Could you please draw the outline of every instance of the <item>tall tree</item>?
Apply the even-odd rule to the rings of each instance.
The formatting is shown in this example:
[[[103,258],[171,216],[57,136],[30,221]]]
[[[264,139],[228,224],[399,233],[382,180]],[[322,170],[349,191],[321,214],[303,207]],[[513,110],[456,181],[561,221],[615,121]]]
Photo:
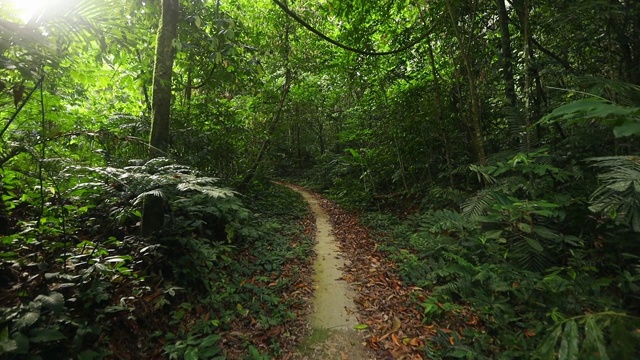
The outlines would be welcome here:
[[[503,69],[503,77],[505,84],[505,94],[508,106],[514,109],[517,102],[517,98],[515,90],[515,84],[513,72],[513,61],[509,25],[509,18],[505,0],[496,0],[498,10],[500,29],[502,63]]]
[[[471,51],[471,46],[473,41],[475,28],[475,13],[469,23],[469,29],[462,29],[460,23],[460,17],[450,0],[446,0],[445,4],[451,21],[451,26],[459,46],[459,54],[462,60],[462,64],[466,74],[469,88],[469,95],[471,103],[471,125],[473,132],[473,144],[475,149],[478,162],[483,165],[487,163],[487,158],[484,146],[484,138],[481,120],[480,96],[478,88],[478,81],[474,72]],[[468,30],[469,34],[465,39],[463,31]],[[476,4],[474,1],[474,9]]]
[[[152,108],[152,123],[149,146],[151,158],[165,155],[169,147],[170,132],[171,85],[174,56],[173,42],[177,35],[177,26],[179,11],[179,0],[162,0],[161,7],[161,17],[158,28],[154,70],[153,81]],[[147,198],[144,205],[141,231],[143,236],[151,235],[154,231],[162,226],[164,221],[164,211],[162,198],[152,196]]]

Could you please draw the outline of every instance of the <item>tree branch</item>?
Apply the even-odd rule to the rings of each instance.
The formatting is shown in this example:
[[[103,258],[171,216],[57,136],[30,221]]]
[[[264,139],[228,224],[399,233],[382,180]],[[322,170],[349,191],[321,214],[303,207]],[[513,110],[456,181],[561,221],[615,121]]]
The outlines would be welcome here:
[[[389,51],[380,52],[357,49],[341,43],[325,35],[313,27],[288,8],[287,6],[278,0],[272,0],[277,5],[288,15],[298,22],[304,27],[324,40],[345,50],[363,55],[374,56],[381,56],[399,53],[407,50],[418,44],[429,36],[435,28],[435,24],[424,34],[417,39],[397,49]]]

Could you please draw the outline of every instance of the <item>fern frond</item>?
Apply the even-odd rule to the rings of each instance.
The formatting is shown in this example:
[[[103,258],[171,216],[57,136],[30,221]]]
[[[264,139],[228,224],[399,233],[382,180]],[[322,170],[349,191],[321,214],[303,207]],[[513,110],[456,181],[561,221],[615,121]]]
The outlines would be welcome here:
[[[613,156],[609,157],[593,158],[587,160],[594,162],[593,166],[609,170],[597,175],[602,184],[590,197],[590,209],[595,212],[605,212],[618,223],[622,223],[629,226],[636,232],[640,232],[640,157],[634,156]]]
[[[153,196],[158,197],[163,199],[167,199],[163,191],[159,189],[154,189],[142,193],[135,197],[132,201],[132,205],[136,206],[140,204],[146,197]]]
[[[191,190],[199,192],[213,198],[226,198],[233,197],[235,193],[231,190],[227,188],[222,188],[207,186],[203,186],[192,183],[182,183],[177,185],[177,189],[180,191],[187,191]]]
[[[474,165],[470,165],[469,170],[476,173],[478,177],[478,181],[481,183],[487,183],[492,184],[496,183],[496,179],[484,168],[480,166]]]
[[[495,199],[494,192],[486,190],[481,190],[474,196],[470,198],[463,202],[461,208],[463,216],[467,218],[473,218],[484,215],[491,206],[492,203]]]
[[[613,79],[594,77],[581,77],[577,79],[579,85],[583,87],[589,87],[588,92],[609,99],[626,106],[632,106],[640,101],[640,86],[634,84]]]
[[[552,265],[552,260],[547,252],[535,250],[526,240],[517,240],[511,247],[510,256],[513,258],[517,265],[523,269],[533,271],[543,271]]]

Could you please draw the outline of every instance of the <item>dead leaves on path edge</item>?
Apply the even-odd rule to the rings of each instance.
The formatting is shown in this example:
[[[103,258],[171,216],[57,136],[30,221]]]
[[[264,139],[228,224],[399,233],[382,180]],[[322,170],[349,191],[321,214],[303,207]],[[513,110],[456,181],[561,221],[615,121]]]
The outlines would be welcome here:
[[[359,323],[367,325],[367,345],[376,352],[376,358],[383,359],[422,360],[425,347],[434,346],[430,342],[438,332],[449,335],[449,343],[453,346],[456,338],[461,338],[461,329],[465,327],[482,327],[477,322],[477,317],[467,308],[456,314],[450,314],[445,322],[427,324],[423,323],[424,315],[420,303],[425,301],[430,295],[426,289],[404,285],[394,271],[394,264],[386,259],[385,254],[378,251],[377,246],[368,229],[361,224],[357,216],[344,210],[332,202],[317,194],[312,193],[319,201],[321,206],[330,217],[334,233],[340,249],[345,255],[346,262],[343,278],[358,292],[354,301],[357,305]]]
[[[379,252],[367,229],[361,225],[357,216],[346,212],[328,200],[319,197],[321,205],[329,215],[334,227],[334,234],[348,261],[344,271],[344,279],[352,285],[358,294],[355,301],[358,308],[361,322],[368,325],[371,332],[368,343],[382,358],[405,359],[422,359],[423,348],[430,337],[435,334],[435,326],[422,324],[422,315],[412,298],[425,298],[427,295],[425,291],[419,288],[405,286],[392,271],[393,265]]]

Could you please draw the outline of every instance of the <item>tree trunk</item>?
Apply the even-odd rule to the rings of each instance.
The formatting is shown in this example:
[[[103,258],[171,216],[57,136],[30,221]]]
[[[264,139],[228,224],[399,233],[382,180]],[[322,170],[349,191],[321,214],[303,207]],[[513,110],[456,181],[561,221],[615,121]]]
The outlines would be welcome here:
[[[517,99],[515,89],[515,84],[513,72],[513,61],[509,25],[509,19],[507,9],[505,4],[505,0],[496,0],[498,8],[499,19],[501,34],[501,48],[503,71],[503,77],[505,84],[505,94],[507,101],[507,105],[512,109],[516,109]]]
[[[169,146],[170,130],[171,84],[174,55],[173,42],[177,35],[177,25],[179,9],[179,0],[162,0],[162,12],[158,30],[154,69],[152,103],[152,120],[149,152],[151,158],[165,156]],[[164,223],[165,204],[162,198],[152,196],[146,198],[144,203],[141,230],[142,236],[148,236],[160,229]]]
[[[318,125],[318,134],[320,150],[320,155],[324,155],[325,153],[325,145],[323,123],[321,118],[320,121]]]
[[[436,120],[439,133],[441,134],[444,146],[445,157],[447,166],[447,171],[450,187],[454,189],[453,173],[453,169],[451,161],[451,150],[450,146],[449,135],[446,129],[445,120],[443,114],[442,108],[444,104],[442,93],[442,88],[440,84],[438,71],[437,70],[433,48],[432,42],[430,37],[427,37],[428,47],[428,51],[432,74],[434,81],[434,97],[436,101]]]
[[[469,94],[471,102],[471,123],[473,131],[472,137],[472,141],[479,164],[484,165],[487,163],[487,159],[484,147],[484,143],[481,119],[480,99],[477,88],[476,78],[473,72],[471,58],[466,44],[459,28],[457,16],[454,12],[450,1],[446,0],[446,4],[450,17],[456,38],[460,47],[460,54],[467,77],[469,89]],[[471,37],[467,41],[472,42]]]
[[[529,9],[529,5],[528,0],[522,0],[514,4],[522,25],[522,34],[524,41],[524,50],[523,50],[525,74],[524,81],[524,99],[525,103],[524,116],[523,120],[521,124],[522,128],[521,131],[524,135],[523,142],[525,151],[528,152],[532,151],[531,120],[532,84],[532,79],[534,70],[532,44],[532,36],[530,32]]]

